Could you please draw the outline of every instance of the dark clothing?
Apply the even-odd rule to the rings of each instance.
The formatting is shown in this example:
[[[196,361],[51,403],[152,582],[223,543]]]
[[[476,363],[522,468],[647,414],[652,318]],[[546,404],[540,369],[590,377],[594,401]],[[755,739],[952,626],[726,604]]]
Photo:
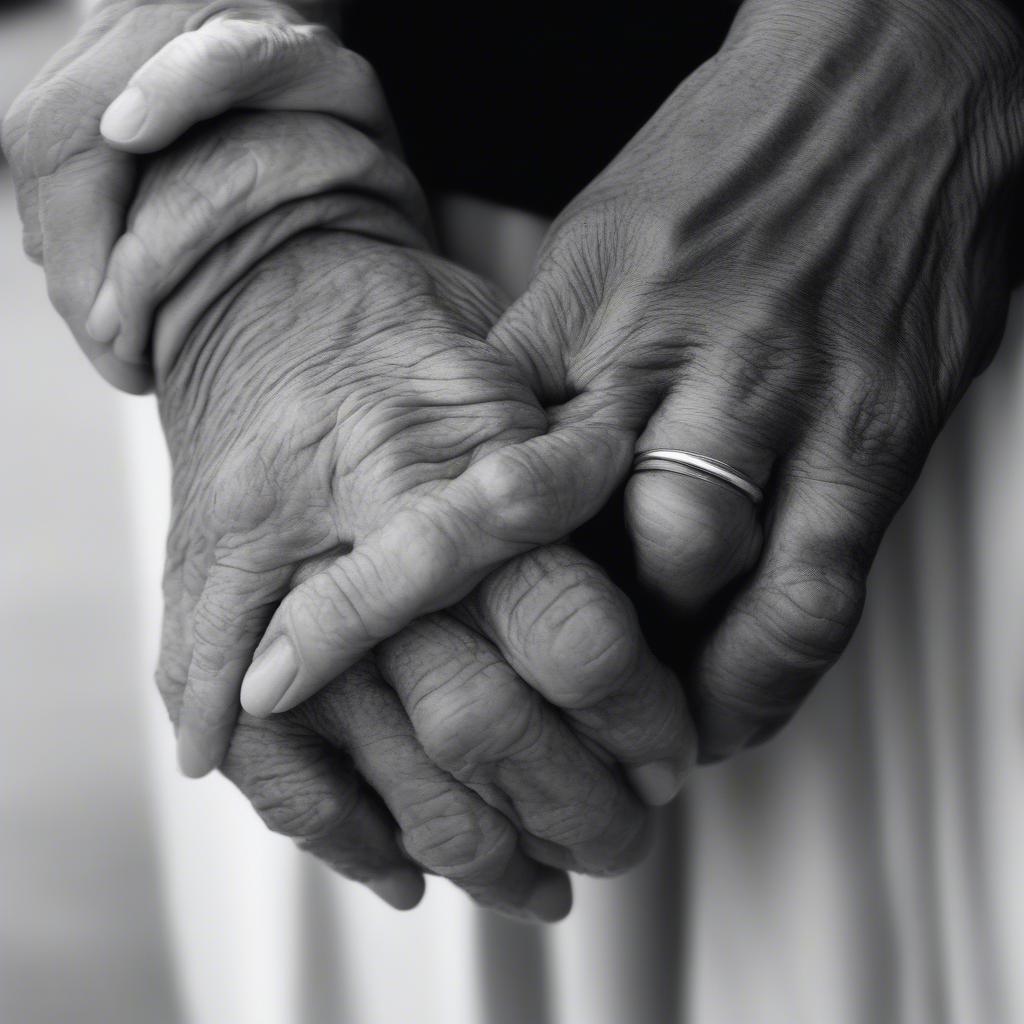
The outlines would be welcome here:
[[[373,62],[383,81],[414,171],[428,190],[460,191],[553,216],[606,165],[689,72],[718,50],[735,10],[731,3],[641,3],[600,10],[596,4],[559,0],[542,4],[486,4],[471,0],[432,4],[417,2],[393,4],[372,0],[355,0],[345,17],[345,42]]]

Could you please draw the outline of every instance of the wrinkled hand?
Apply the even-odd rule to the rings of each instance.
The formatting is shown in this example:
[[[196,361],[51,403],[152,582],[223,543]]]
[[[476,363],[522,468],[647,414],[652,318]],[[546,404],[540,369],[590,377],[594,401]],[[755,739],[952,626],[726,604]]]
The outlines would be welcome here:
[[[185,251],[174,266],[164,266],[161,248],[144,249],[134,229],[132,203],[141,163],[135,155],[162,148],[194,124],[231,108],[317,110],[332,117],[323,134],[343,158],[332,174],[305,175],[301,163],[291,168],[296,195],[330,190],[340,178],[400,210],[421,235],[429,231],[422,197],[397,157],[398,143],[382,93],[372,69],[323,26],[307,22],[289,4],[255,0],[140,4],[134,1],[107,3],[94,12],[73,41],[51,60],[13,105],[3,125],[3,146],[13,172],[27,253],[44,266],[51,298],[88,357],[107,381],[126,391],[141,392],[152,387],[147,331],[154,308],[186,274],[198,254]],[[190,194],[178,214],[183,230],[201,238],[200,250],[260,216],[271,199],[260,162],[250,159],[236,167],[230,184],[207,180]],[[215,206],[221,214],[214,224],[208,215]]]
[[[315,232],[278,248],[208,309],[157,384],[174,470],[174,505],[167,574],[167,619],[161,674],[182,737],[199,744],[200,770],[210,766],[209,745],[225,742],[232,732],[239,679],[276,604],[329,572],[335,556],[402,508],[446,489],[500,452],[515,451],[535,435],[544,415],[514,359],[483,342],[500,306],[482,281],[436,257],[340,232]],[[514,560],[487,579],[452,615],[431,615],[381,646],[374,666],[363,665],[283,720],[311,723],[356,679],[355,701],[373,679],[373,703],[405,706],[400,725],[382,711],[387,735],[403,735],[409,757],[397,761],[364,716],[336,733],[402,829],[404,847],[417,862],[458,882],[481,901],[550,918],[568,910],[567,891],[541,864],[600,873],[625,868],[643,852],[646,816],[618,766],[651,803],[671,798],[692,758],[694,743],[680,687],[644,644],[630,604],[595,566],[568,548],[548,548]],[[325,630],[340,610],[324,591],[299,613],[306,636]],[[236,745],[259,726],[243,717],[226,768],[238,776]],[[201,266],[182,294],[183,302],[212,275]],[[381,671],[392,688],[380,697],[375,671]],[[230,245],[207,261],[232,263]],[[333,727],[316,726],[319,736],[334,737]]]
[[[867,573],[882,533],[910,488],[941,425],[998,340],[1006,312],[1008,203],[1024,156],[1024,49],[1001,6],[982,2],[809,4],[787,0],[747,0],[721,53],[690,77],[601,176],[577,198],[551,229],[532,285],[493,331],[496,345],[530,348],[538,365],[564,364],[568,394],[629,393],[643,408],[638,450],[672,448],[703,453],[738,468],[769,492],[762,517],[743,495],[709,481],[661,473],[640,473],[628,484],[627,509],[641,581],[683,621],[707,611],[714,594],[747,572],[699,650],[678,649],[672,657],[687,673],[704,757],[721,757],[775,732],[847,643],[860,613]]]
[[[420,861],[460,882],[485,902],[550,918],[567,910],[566,885],[527,857],[594,873],[622,869],[642,853],[645,817],[613,762],[625,767],[639,793],[653,803],[665,802],[677,790],[693,749],[680,690],[643,644],[631,607],[596,568],[568,549],[550,549],[507,566],[460,609],[460,621],[436,615],[391,641],[379,652],[393,687],[404,699],[426,753],[403,716],[393,722],[375,669],[356,671],[344,701],[383,707],[376,718],[349,711],[344,729],[319,708],[338,706],[340,696],[325,697],[299,715],[296,727],[263,730],[244,719],[225,767],[276,827],[307,837],[311,815],[320,833],[324,816],[337,821],[317,850],[356,877],[369,877],[391,902],[408,905],[418,892],[415,874],[403,869],[378,877],[395,852],[371,837],[381,829],[316,798],[318,793],[361,792],[350,771],[322,752],[335,747],[364,752],[356,765],[387,799]],[[222,117],[146,167],[107,272],[119,295],[120,327],[115,349],[146,335],[155,304],[188,277],[190,282],[161,306],[152,354],[158,379],[170,383],[178,352],[212,302],[269,252],[311,225],[341,229],[406,246],[424,245],[422,203],[407,171],[361,132],[337,118]],[[224,664],[211,668],[210,656],[228,658],[237,635],[215,636],[210,616],[230,616],[267,582],[259,573],[223,574],[220,589],[202,591],[206,576],[171,560],[168,567],[168,613],[161,673],[169,705],[179,719],[183,765],[197,775],[217,762],[231,730],[237,686],[221,690]],[[289,85],[311,69],[301,46],[274,51],[280,35],[250,22],[226,22],[176,38],[135,77],[160,101],[147,120],[151,148],[200,116],[206,93],[189,92],[190,84],[224,72],[217,47],[259,36],[278,57],[259,100],[268,107],[301,103]],[[414,765],[430,759],[431,787],[402,785],[393,759],[368,758],[383,726],[385,737],[402,734]],[[160,79],[186,43],[193,60],[193,77]],[[245,101],[246,77],[235,75],[216,98],[221,107]],[[321,91],[315,105],[334,114]],[[232,60],[252,47],[230,48]],[[427,809],[440,804],[436,823]]]
[[[998,337],[1007,302],[1007,229],[1022,150],[1021,35],[1001,6],[987,0],[856,2],[838,7],[799,0],[749,0],[721,53],[684,82],[647,126],[555,224],[531,287],[490,334],[495,351],[517,352],[533,366],[533,387],[562,436],[558,444],[505,458],[500,470],[390,519],[285,601],[269,625],[263,647],[286,636],[301,665],[298,692],[309,693],[380,640],[467,590],[482,568],[509,556],[511,538],[534,544],[555,540],[548,511],[591,484],[585,505],[594,512],[626,474],[632,451],[664,447],[696,451],[733,465],[768,491],[764,509],[712,481],[645,472],[630,483],[626,507],[641,581],[663,607],[674,608],[680,628],[701,621],[704,639],[670,653],[689,676],[705,758],[723,757],[774,732],[845,646],[859,617],[868,569],[885,527],[912,485],[935,435]],[[561,466],[606,465],[603,480],[551,471],[553,451],[576,455]],[[276,667],[257,661],[253,677],[265,683]],[[574,513],[557,518],[562,530],[587,518]]]

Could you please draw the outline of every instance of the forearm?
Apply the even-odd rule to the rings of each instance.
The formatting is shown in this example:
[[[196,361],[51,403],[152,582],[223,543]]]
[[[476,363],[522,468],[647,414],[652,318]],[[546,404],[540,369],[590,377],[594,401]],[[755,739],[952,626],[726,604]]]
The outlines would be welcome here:
[[[900,226],[927,223],[940,233],[952,205],[989,230],[1005,231],[1019,191],[1024,152],[1024,44],[1021,31],[997,0],[746,0],[719,54],[685,79],[610,166],[573,203],[569,211],[629,196],[638,213],[667,223],[678,210],[704,219],[680,231],[704,230],[705,221],[740,218],[757,224],[784,215],[805,219],[812,205],[848,219],[847,233],[873,237],[878,245]],[[841,206],[843,195],[859,195],[857,184],[871,181],[872,200],[845,211]],[[692,205],[693,182],[699,182],[706,201]],[[951,188],[938,187],[943,175]]]

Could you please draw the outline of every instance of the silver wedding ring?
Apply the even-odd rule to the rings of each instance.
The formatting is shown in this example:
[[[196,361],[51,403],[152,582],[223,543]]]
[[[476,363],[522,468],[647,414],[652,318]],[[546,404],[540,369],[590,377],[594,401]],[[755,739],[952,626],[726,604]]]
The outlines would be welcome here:
[[[763,492],[757,485],[741,472],[720,461],[688,451],[665,449],[641,451],[634,456],[633,472],[652,471],[656,470],[673,472],[698,478],[709,479],[728,485],[742,493],[757,505],[763,502]]]

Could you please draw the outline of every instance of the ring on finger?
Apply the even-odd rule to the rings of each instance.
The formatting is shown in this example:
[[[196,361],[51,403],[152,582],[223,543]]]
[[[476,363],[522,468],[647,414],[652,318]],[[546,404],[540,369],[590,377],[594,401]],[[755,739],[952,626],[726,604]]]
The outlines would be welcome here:
[[[762,489],[743,473],[722,461],[693,452],[669,449],[652,449],[639,452],[634,456],[632,472],[653,471],[667,471],[724,484],[743,494],[756,505],[761,505],[764,496]]]

